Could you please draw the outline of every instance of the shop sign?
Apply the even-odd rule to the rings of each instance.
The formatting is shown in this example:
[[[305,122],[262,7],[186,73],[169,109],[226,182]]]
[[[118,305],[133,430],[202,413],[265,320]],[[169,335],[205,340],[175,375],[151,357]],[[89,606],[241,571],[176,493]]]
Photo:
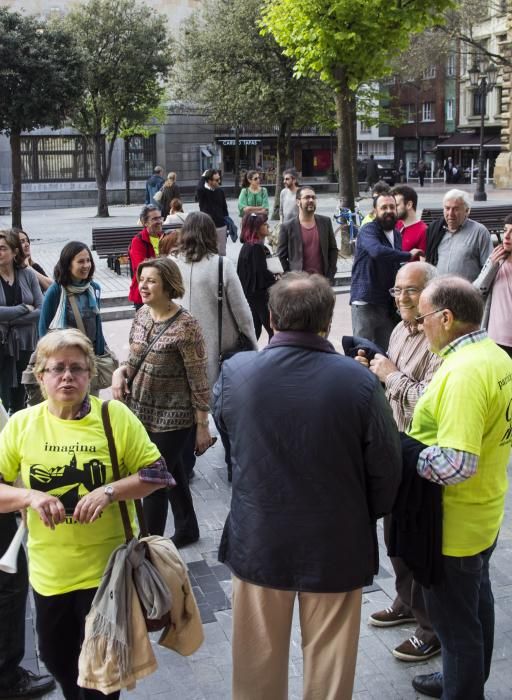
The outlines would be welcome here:
[[[240,145],[250,146],[254,146],[260,143],[261,139],[240,139],[239,142]],[[236,143],[235,139],[219,139],[219,143],[224,146],[235,146]]]

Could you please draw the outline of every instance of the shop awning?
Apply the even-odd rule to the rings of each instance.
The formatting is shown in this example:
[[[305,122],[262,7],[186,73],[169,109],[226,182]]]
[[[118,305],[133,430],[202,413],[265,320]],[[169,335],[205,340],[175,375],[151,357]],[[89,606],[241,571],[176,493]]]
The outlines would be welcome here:
[[[458,133],[453,135],[444,141],[436,145],[436,149],[450,148],[473,149],[479,149],[480,139],[479,134]],[[501,146],[500,137],[498,136],[484,136],[484,148],[495,149],[499,150]]]
[[[201,151],[202,155],[208,158],[212,157],[213,155],[210,151],[210,150],[204,147],[201,147]]]

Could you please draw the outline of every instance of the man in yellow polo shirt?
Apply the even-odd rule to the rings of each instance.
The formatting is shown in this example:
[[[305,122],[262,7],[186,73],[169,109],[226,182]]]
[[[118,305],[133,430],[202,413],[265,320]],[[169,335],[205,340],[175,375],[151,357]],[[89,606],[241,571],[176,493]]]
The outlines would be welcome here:
[[[427,610],[442,647],[443,673],[415,676],[412,687],[425,695],[447,699],[483,700],[485,683],[490,673],[494,632],[494,602],[489,575],[489,560],[494,549],[503,517],[505,496],[508,485],[506,472],[512,443],[512,360],[480,329],[483,307],[480,295],[469,282],[459,277],[439,277],[430,283],[420,297],[418,323],[422,325],[431,350],[445,358],[415,409],[409,435],[429,446],[420,453],[417,470],[422,477],[443,485],[443,581],[424,591]]]

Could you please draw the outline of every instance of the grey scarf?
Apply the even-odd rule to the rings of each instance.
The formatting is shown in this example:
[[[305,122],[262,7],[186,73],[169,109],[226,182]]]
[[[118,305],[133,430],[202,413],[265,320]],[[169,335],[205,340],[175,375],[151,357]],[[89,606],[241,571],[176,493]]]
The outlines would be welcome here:
[[[170,611],[172,602],[170,590],[150,561],[145,556],[145,545],[134,538],[128,544],[124,544],[116,548],[111,555],[99,587],[94,598],[89,615],[93,616],[90,635],[84,644],[89,645],[96,644],[101,640],[105,655],[115,656],[118,660],[121,679],[129,672],[131,659],[130,629],[132,585],[135,585],[143,610],[148,619],[158,619]]]

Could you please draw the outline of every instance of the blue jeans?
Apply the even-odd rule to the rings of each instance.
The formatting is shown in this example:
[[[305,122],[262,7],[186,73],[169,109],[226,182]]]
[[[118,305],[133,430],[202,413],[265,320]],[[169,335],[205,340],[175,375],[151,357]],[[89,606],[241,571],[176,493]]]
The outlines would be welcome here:
[[[476,555],[464,557],[443,556],[444,574],[442,583],[424,591],[428,614],[442,647],[443,673],[443,700],[484,700],[484,685],[490,673],[494,636],[494,601],[489,574],[489,561],[496,544],[496,540],[492,546]]]

